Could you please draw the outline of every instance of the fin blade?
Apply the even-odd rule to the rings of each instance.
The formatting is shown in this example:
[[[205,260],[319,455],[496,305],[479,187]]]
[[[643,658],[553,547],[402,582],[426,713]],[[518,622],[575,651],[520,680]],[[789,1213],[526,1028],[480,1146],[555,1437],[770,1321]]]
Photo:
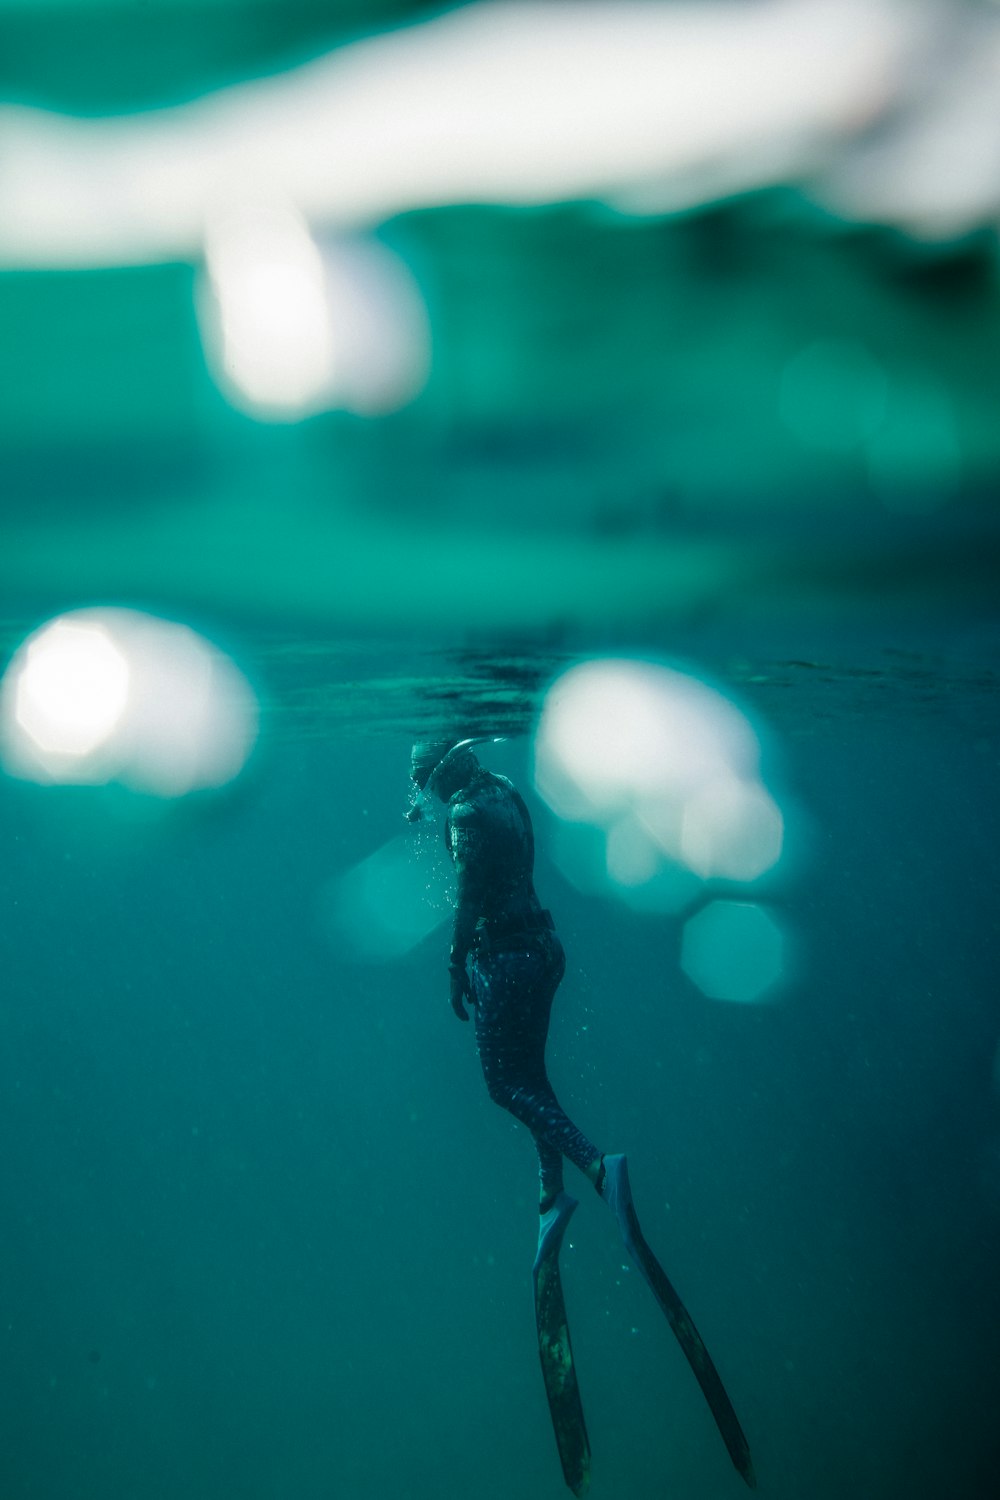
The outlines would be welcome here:
[[[668,1322],[702,1390],[733,1463],[750,1488],[756,1488],[756,1479],[748,1442],[711,1356],[688,1311],[642,1234],[632,1202],[626,1208],[630,1232],[626,1240],[626,1247],[638,1266]]]
[[[606,1184],[603,1194],[617,1221],[627,1253],[638,1267],[666,1318],[701,1388],[733,1464],[750,1488],[756,1488],[756,1479],[748,1442],[713,1361],[688,1311],[642,1233],[632,1198],[626,1159],[623,1155],[605,1157]]]
[[[566,1225],[576,1205],[576,1201],[561,1193],[554,1210],[558,1216],[542,1229],[533,1271],[536,1326],[540,1361],[551,1420],[566,1484],[576,1496],[583,1497],[590,1486],[590,1449],[575,1366],[558,1261],[559,1250]]]

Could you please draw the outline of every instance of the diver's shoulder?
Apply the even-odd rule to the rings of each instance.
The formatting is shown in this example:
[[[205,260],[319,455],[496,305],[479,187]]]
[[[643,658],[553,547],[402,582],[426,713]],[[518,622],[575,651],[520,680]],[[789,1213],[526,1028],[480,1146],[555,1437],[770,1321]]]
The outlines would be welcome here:
[[[448,801],[448,818],[453,821],[471,821],[486,810],[497,801],[516,796],[515,788],[508,778],[484,769],[466,786],[456,791]]]

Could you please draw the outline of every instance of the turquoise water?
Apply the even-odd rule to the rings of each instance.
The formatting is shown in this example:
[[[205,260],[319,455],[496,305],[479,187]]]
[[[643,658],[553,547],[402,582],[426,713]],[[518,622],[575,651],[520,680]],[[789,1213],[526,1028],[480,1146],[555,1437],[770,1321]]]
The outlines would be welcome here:
[[[751,1442],[762,1494],[778,1500],[855,1496],[881,1500],[986,1500],[996,1494],[1000,1215],[1000,1004],[997,999],[998,706],[994,628],[975,622],[884,636],[823,632],[813,640],[690,638],[682,654],[750,711],[798,819],[798,856],[768,894],[798,957],[774,1003],[728,1006],[702,997],[679,966],[682,917],[636,913],[613,898],[581,895],[551,861],[555,823],[530,790],[530,732],[543,687],[574,651],[363,644],[231,630],[231,645],[264,697],[262,742],[243,785],[217,803],[165,807],[110,789],[51,789],[0,780],[4,843],[0,1068],[3,1493],[12,1500],[318,1500],[337,1493],[353,1500],[539,1500],[564,1493],[537,1365],[529,1285],[536,1226],[534,1158],[529,1137],[486,1099],[470,1036],[448,1009],[444,928],[389,965],[360,964],[332,945],[319,913],[328,883],[402,831],[410,737],[452,727],[512,734],[488,759],[525,790],[537,818],[539,887],[569,955],[550,1040],[550,1073],[569,1112],[606,1149],[628,1151],[642,1224],[704,1333]],[[577,1178],[580,1205],[562,1260],[599,1500],[666,1494],[682,1500],[742,1493],[696,1385],[645,1287],[625,1264],[608,1212]]]

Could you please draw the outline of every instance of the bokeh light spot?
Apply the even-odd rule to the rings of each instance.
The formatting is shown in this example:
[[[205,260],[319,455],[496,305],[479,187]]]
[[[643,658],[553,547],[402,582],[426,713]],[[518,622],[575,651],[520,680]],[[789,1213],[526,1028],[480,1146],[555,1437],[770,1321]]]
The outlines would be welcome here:
[[[328,885],[321,895],[321,920],[329,940],[338,951],[368,962],[387,962],[405,955],[451,915],[448,872],[437,852],[438,838],[432,851],[425,839],[404,834],[390,841]]]
[[[717,900],[710,903],[686,922],[682,939],[681,966],[690,979],[710,998],[734,1002],[751,1003],[759,1000],[774,989],[784,970],[785,960],[783,934],[773,918],[756,903]]]
[[[658,858],[651,872],[648,866],[641,872],[635,864],[622,869],[617,866],[618,851],[615,847],[615,827],[607,831],[590,823],[559,821],[555,826],[551,843],[552,856],[557,867],[570,884],[587,895],[605,897],[613,895],[638,911],[676,914],[696,898],[702,885],[698,878],[676,863]]]
[[[670,873],[671,903],[681,891],[710,878],[752,883],[776,865],[783,849],[784,823],[781,811],[759,776],[760,747],[750,723],[724,696],[696,678],[652,662],[603,659],[574,666],[553,684],[545,700],[535,740],[535,784],[541,796],[563,820],[592,824],[604,831],[605,883],[628,899]]]
[[[210,222],[206,242],[207,283],[199,299],[200,322],[208,360],[223,391],[233,404],[264,420],[293,421],[323,410],[344,409],[363,415],[377,415],[398,409],[420,392],[428,373],[430,337],[427,315],[413,279],[398,258],[374,239],[316,242],[303,215],[283,200],[262,198],[218,210]]]
[[[648,834],[633,816],[626,815],[613,824],[607,833],[606,850],[607,870],[612,879],[622,886],[639,886],[647,883],[655,876],[660,863],[658,850]]]
[[[121,717],[128,696],[129,670],[125,659],[102,626],[65,620],[56,620],[29,641],[14,691],[14,715],[17,723],[41,752],[71,756],[84,756],[109,737]]]
[[[39,629],[15,653],[0,685],[0,750],[6,770],[27,780],[81,784],[117,781],[136,790],[165,798],[223,785],[240,773],[257,738],[258,706],[251,688],[230,658],[186,626],[125,609],[108,608],[73,612]]]
[[[219,211],[209,226],[206,239],[206,263],[215,300],[214,318],[204,319],[209,353],[221,371],[224,388],[238,402],[261,414],[296,417],[315,408],[332,376],[333,354],[320,253],[301,214],[282,204],[258,203]]]
[[[783,819],[775,803],[763,786],[730,777],[707,785],[694,793],[685,805],[681,833],[681,847],[685,863],[704,879],[717,878],[743,882],[753,881],[774,866],[781,854],[783,841]]]

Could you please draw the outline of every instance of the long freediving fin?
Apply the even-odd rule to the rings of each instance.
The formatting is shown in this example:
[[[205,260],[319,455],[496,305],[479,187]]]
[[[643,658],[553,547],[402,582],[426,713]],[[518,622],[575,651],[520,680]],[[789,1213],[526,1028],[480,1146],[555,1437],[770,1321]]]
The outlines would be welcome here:
[[[643,1236],[632,1198],[625,1155],[609,1155],[604,1158],[605,1175],[602,1196],[615,1215],[627,1252],[638,1267],[670,1325],[698,1381],[734,1465],[749,1486],[755,1489],[756,1481],[748,1443],[713,1361],[684,1304]]]
[[[533,1268],[534,1302],[540,1361],[551,1419],[566,1484],[576,1496],[582,1497],[590,1485],[590,1450],[574,1362],[559,1268],[558,1256],[567,1225],[578,1204],[571,1196],[561,1192],[540,1222],[538,1245]]]

